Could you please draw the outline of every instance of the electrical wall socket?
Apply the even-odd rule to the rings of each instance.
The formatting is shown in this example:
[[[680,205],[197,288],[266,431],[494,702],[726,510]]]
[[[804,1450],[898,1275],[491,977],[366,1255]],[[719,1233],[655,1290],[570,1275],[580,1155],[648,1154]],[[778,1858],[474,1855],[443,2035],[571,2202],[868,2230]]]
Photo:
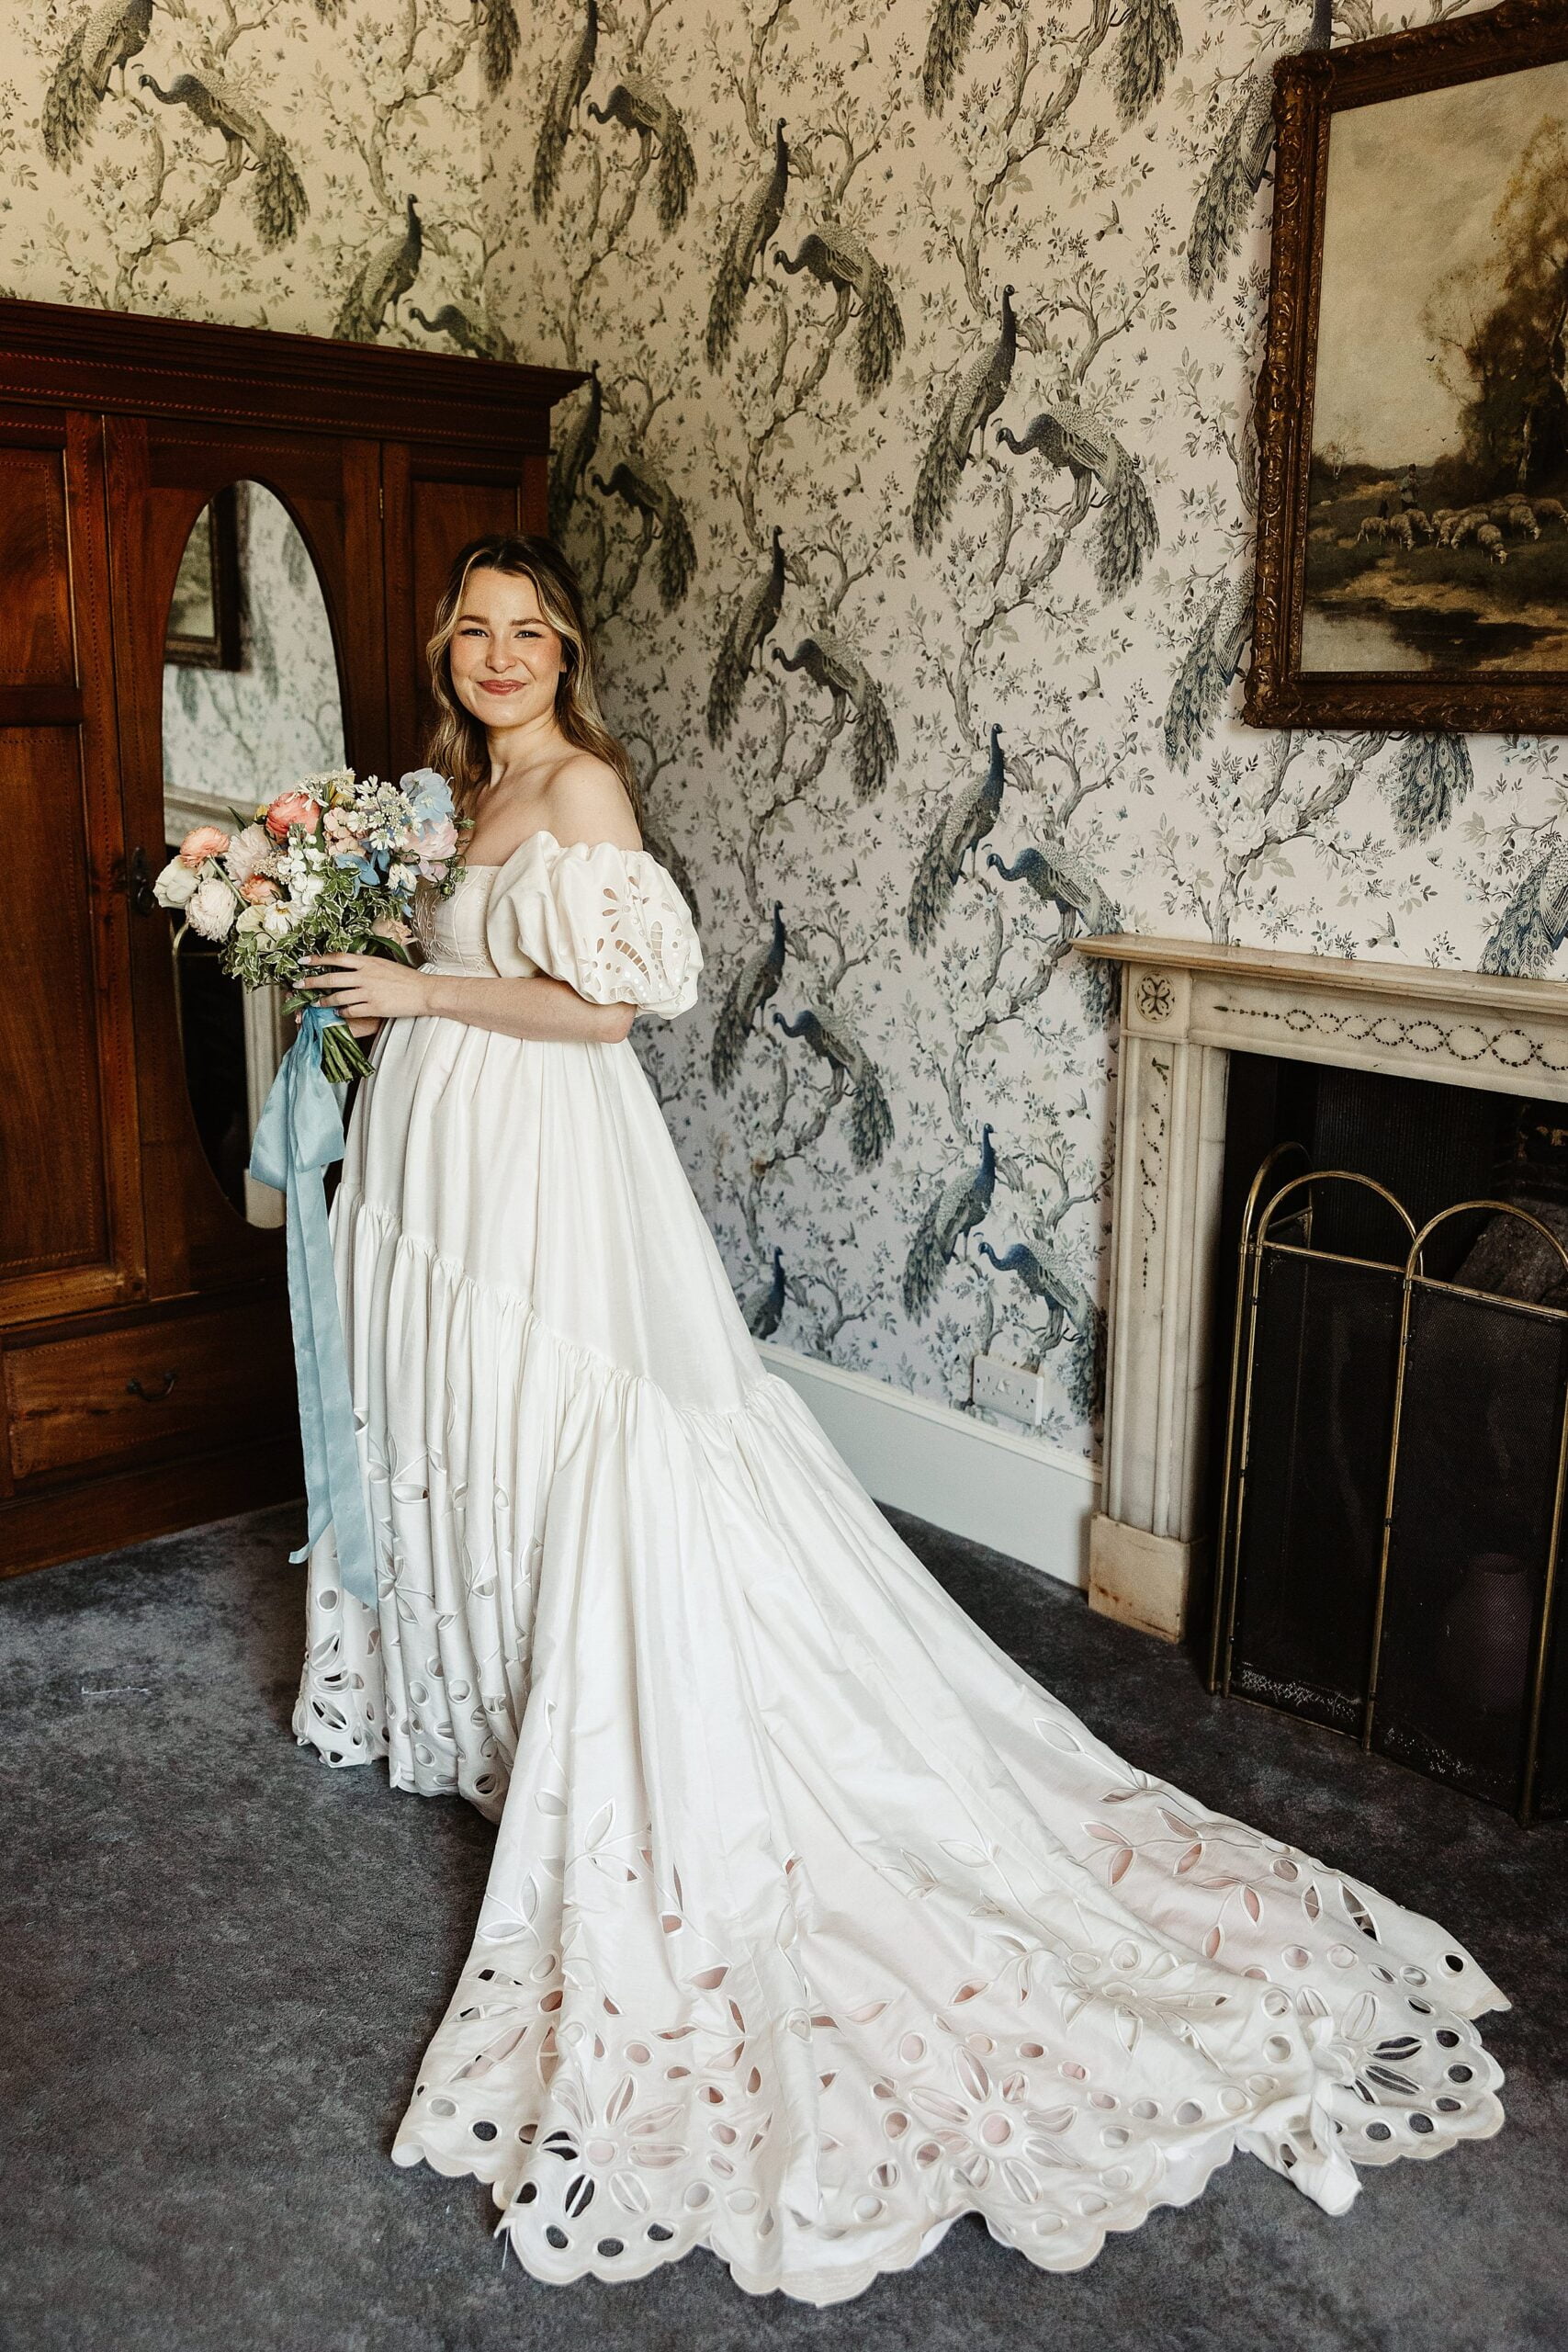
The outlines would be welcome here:
[[[1036,1425],[1043,1416],[1044,1398],[1043,1375],[1037,1371],[1027,1370],[995,1355],[982,1354],[973,1361],[972,1400],[993,1411],[1030,1426]]]

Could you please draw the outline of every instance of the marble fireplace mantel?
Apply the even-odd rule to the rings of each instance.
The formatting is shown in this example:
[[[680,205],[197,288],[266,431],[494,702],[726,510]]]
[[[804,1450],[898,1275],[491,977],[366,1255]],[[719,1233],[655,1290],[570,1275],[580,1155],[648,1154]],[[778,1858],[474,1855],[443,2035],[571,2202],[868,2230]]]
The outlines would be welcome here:
[[[1080,952],[1123,965],[1103,1481],[1090,1539],[1090,1606],[1172,1640],[1182,1637],[1203,1529],[1201,1519],[1212,1381],[1226,1371],[1211,1326],[1214,1249],[1220,1211],[1229,1053],[1242,1051],[1568,1101],[1568,984],[1125,934],[1079,939]]]

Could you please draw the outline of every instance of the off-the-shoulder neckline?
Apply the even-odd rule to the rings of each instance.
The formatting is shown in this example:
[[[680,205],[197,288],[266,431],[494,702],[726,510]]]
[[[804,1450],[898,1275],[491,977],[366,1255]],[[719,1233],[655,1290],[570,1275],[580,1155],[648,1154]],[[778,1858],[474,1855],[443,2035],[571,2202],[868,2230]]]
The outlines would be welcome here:
[[[511,865],[529,845],[537,841],[548,841],[556,849],[563,851],[581,850],[588,852],[603,848],[611,848],[625,856],[651,854],[645,850],[629,851],[609,842],[563,843],[547,828],[538,828],[522,840],[505,860],[490,862],[459,861],[467,871],[500,871],[502,866]]]

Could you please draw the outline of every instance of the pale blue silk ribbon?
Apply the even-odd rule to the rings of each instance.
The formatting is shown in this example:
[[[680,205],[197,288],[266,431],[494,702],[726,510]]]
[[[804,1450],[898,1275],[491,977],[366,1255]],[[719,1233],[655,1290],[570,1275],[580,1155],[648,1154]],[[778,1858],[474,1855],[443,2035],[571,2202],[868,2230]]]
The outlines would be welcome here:
[[[286,1193],[288,1275],[307,1489],[309,1537],[289,1560],[302,1563],[329,1526],[335,1532],[338,1574],[343,1587],[371,1609],[378,1605],[375,1564],[362,1482],[335,1278],[322,1171],[344,1156],[344,1135],[339,1101],[321,1069],[321,1032],[339,1017],[327,1007],[312,1003],[302,1012],[298,1037],[278,1068],[253,1139],[249,1173],[257,1181]]]

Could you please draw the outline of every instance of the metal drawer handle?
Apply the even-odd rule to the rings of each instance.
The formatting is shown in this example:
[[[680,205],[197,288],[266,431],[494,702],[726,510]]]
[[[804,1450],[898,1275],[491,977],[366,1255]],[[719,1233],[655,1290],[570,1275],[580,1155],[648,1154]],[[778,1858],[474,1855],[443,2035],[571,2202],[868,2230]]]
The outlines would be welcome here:
[[[134,1395],[147,1402],[156,1402],[167,1397],[175,1384],[176,1371],[169,1370],[164,1376],[164,1385],[160,1390],[153,1391],[144,1387],[140,1379],[132,1376],[126,1384],[127,1393]]]

